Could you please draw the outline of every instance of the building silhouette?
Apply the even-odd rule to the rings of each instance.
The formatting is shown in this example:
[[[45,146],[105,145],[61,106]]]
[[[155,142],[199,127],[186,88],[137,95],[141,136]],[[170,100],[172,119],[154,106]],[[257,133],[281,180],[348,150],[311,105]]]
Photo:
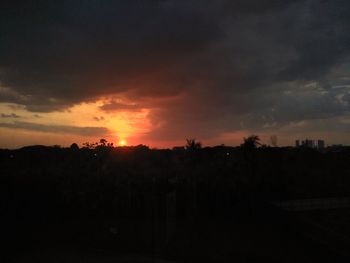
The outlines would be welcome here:
[[[304,147],[316,149],[323,149],[325,146],[325,141],[320,139],[316,140],[311,139],[307,139],[300,141],[299,139],[295,141],[295,147]]]

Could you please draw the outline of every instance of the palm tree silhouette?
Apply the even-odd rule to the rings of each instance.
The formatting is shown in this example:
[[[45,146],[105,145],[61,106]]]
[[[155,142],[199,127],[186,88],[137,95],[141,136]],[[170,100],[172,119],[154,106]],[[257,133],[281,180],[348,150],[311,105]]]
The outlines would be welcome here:
[[[255,135],[250,135],[249,137],[245,138],[244,137],[244,142],[241,146],[244,148],[249,150],[257,148],[260,144],[261,145],[259,136]]]
[[[202,145],[201,143],[196,141],[196,139],[192,138],[194,139],[186,139],[186,143],[185,148],[187,150],[193,151],[196,150],[201,149]]]

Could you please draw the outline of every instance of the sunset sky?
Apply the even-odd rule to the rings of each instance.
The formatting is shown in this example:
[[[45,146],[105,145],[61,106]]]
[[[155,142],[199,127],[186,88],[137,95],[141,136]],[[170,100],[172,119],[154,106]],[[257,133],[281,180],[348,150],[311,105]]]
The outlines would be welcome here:
[[[280,146],[294,144],[295,139],[324,139],[327,144],[350,144],[350,1],[294,0],[277,1],[271,0],[205,0],[103,1],[99,0],[21,1],[2,2],[0,9],[0,148],[14,148],[36,144],[68,146],[72,143],[94,142],[104,138],[116,144],[123,140],[129,145],[145,144],[154,147],[170,147],[184,144],[186,138],[196,138],[206,145],[239,145],[245,135],[256,134],[262,138],[262,143],[270,144],[270,136],[276,135]]]

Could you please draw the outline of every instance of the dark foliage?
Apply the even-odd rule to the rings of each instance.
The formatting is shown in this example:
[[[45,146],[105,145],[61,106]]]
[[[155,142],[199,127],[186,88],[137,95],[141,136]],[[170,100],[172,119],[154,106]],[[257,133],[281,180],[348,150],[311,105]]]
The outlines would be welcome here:
[[[215,220],[219,218],[237,218],[237,211],[256,210],[265,202],[288,199],[349,196],[350,186],[350,149],[345,147],[335,152],[329,151],[320,152],[315,150],[300,148],[261,148],[251,147],[259,140],[255,139],[247,142],[251,154],[246,154],[246,147],[230,147],[222,146],[201,148],[195,140],[188,141],[187,148],[196,151],[172,150],[152,150],[142,145],[134,147],[110,147],[104,140],[97,145],[89,145],[80,149],[74,146],[67,148],[37,146],[27,147],[17,150],[0,150],[0,195],[2,239],[12,248],[49,240],[54,236],[55,242],[80,242],[104,246],[113,245],[119,249],[131,252],[167,251],[169,244],[177,241],[169,241],[172,218],[176,221],[176,229],[185,228],[181,222],[189,222],[196,225],[206,219]]]

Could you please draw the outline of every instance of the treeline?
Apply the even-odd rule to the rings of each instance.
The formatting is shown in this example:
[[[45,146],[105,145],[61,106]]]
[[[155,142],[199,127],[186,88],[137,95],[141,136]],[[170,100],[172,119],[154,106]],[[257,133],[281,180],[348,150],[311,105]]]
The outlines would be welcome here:
[[[194,220],[201,218],[229,217],[234,216],[236,209],[246,209],[265,201],[305,198],[348,196],[350,189],[350,149],[345,147],[336,152],[321,152],[306,148],[281,148],[259,147],[255,145],[236,147],[219,146],[213,147],[202,147],[194,141],[188,141],[187,147],[161,150],[151,149],[143,145],[132,147],[114,147],[105,143],[79,149],[76,145],[69,148],[35,146],[14,150],[0,150],[0,198],[1,218],[6,238],[26,241],[25,237],[37,229],[36,235],[43,231],[42,226],[50,224],[62,226],[69,221],[71,238],[78,237],[85,240],[89,240],[114,238],[119,235],[124,237],[122,244],[135,243],[134,237],[143,238],[155,233],[165,239],[169,238],[173,221]],[[95,231],[83,231],[86,227]],[[60,230],[61,234],[68,232]]]

